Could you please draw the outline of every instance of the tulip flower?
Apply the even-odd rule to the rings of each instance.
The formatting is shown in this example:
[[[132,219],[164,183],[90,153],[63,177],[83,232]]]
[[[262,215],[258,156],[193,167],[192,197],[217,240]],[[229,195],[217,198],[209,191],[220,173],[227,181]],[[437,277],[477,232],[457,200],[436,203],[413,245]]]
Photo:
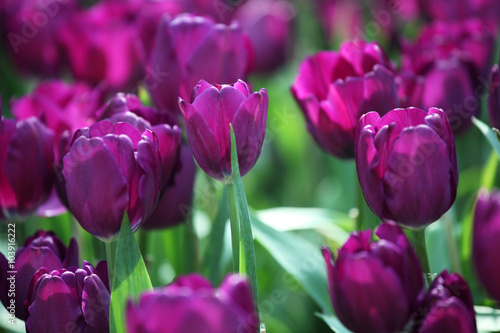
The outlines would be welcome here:
[[[53,133],[34,117],[24,120],[17,121],[1,117],[0,123],[0,220],[20,218],[34,212],[50,195],[54,181],[54,168]]]
[[[194,190],[195,177],[197,169],[191,151],[187,145],[182,145],[180,153],[181,170],[175,174],[173,181],[173,186],[168,188],[160,198],[153,212],[146,223],[141,227],[146,230],[153,229],[158,229],[170,227],[186,221],[187,217],[191,212]]]
[[[196,274],[179,277],[175,282],[161,289],[142,294],[137,303],[129,302],[126,309],[127,327],[129,333],[155,333],[159,332],[170,333],[199,332],[231,332],[252,333],[256,332],[259,324],[259,319],[255,316],[250,285],[246,279],[234,274],[227,276],[218,289],[214,289],[206,279]],[[165,321],[165,314],[169,314],[169,319]]]
[[[13,270],[7,266],[2,268],[0,284],[0,297],[3,304],[7,307],[9,302],[9,298],[7,294],[8,286],[8,281],[5,279],[11,275],[6,272],[11,271],[15,271],[15,283],[16,287],[15,298],[16,309],[15,314],[19,319],[26,320],[28,314],[25,312],[24,303],[28,296],[28,292],[31,280],[34,275],[40,268],[44,267],[50,270],[65,268],[78,265],[78,246],[74,238],[71,239],[68,248],[63,243],[53,232],[40,230],[30,237],[25,240],[23,246],[19,247],[15,255],[15,266]],[[0,253],[0,259],[5,262],[6,258]]]
[[[446,21],[464,22],[468,18],[475,17],[493,24],[497,24],[498,18],[500,14],[500,3],[495,0],[483,0],[479,1],[475,0],[457,0],[452,2],[448,0],[420,0],[421,8],[425,11],[428,16],[437,21],[441,20]]]
[[[147,220],[155,206],[162,187],[171,178],[172,162],[178,158],[169,152],[176,152],[180,143],[180,129],[163,124],[163,130],[155,132],[147,128],[141,130],[126,122],[112,122],[106,119],[76,132],[70,149],[63,161],[63,173],[66,183],[67,198],[71,211],[84,229],[93,235],[105,241],[112,241],[119,231],[124,213],[126,210],[133,232]]]
[[[423,276],[418,260],[412,247],[402,230],[393,222],[386,222],[379,226],[376,232],[381,241],[370,243],[371,231],[354,232],[338,252],[338,258],[334,260],[332,251],[324,246],[322,250],[327,269],[330,295],[333,306],[339,320],[349,329],[357,333],[385,332],[390,333],[400,332],[405,326],[418,307],[418,303],[423,296],[424,290]]]
[[[212,85],[202,80],[196,86],[193,91],[191,104],[180,98],[179,102],[180,108],[186,124],[187,136],[193,154],[199,166],[210,176],[224,183],[230,182],[231,172],[230,124],[232,124],[235,133],[240,173],[242,177],[253,167],[259,158],[265,135],[268,101],[267,91],[263,88],[258,92],[252,93],[246,83],[240,80],[231,85]]]
[[[499,67],[495,64],[492,68],[490,72],[489,81],[489,87],[488,106],[490,125],[495,128],[500,129],[500,103],[499,80]]]
[[[359,118],[366,112],[376,110],[383,114],[398,106],[398,94],[392,67],[387,57],[379,45],[373,42],[368,43],[360,41],[342,43],[339,52],[331,51],[323,51],[306,58],[300,66],[299,73],[291,87],[291,91],[301,108],[307,122],[308,129],[318,144],[329,153],[340,158],[354,158],[354,149],[355,131]]]
[[[381,220],[392,220],[408,227],[418,229],[424,227],[440,218],[452,205],[456,197],[458,181],[458,171],[455,147],[452,131],[445,113],[441,109],[431,108],[428,113],[418,108],[392,110],[381,118],[377,112],[369,112],[360,119],[357,130],[356,143],[356,161],[358,177],[365,199],[372,210]]]
[[[150,64],[151,70],[156,74],[157,80],[146,86],[156,107],[178,114],[178,97],[189,101],[193,87],[202,79],[209,82],[225,83],[234,82],[239,79],[244,79],[251,67],[253,59],[251,45],[247,36],[236,23],[230,25],[218,24],[208,18],[182,14],[171,20],[166,18],[160,23]]]
[[[416,42],[412,44],[408,43],[404,44],[402,58],[403,67],[425,78],[422,96],[422,107],[426,109],[432,107],[442,108],[446,113],[455,134],[463,133],[470,127],[472,116],[476,116],[479,112],[479,96],[476,87],[484,84],[490,66],[492,53],[494,46],[494,35],[490,28],[482,21],[472,19],[461,22],[448,23],[444,22],[437,22],[424,28],[421,32]]]
[[[495,259],[495,255],[500,249],[500,245],[498,241],[500,234],[500,192],[496,189],[489,194],[484,191],[480,192],[476,206],[474,216],[473,251],[473,259],[475,268],[480,281],[484,286],[491,297],[500,302],[500,269]]]
[[[474,308],[472,296],[467,282],[459,275],[455,273],[451,274],[445,270],[433,281],[425,298],[420,307],[420,311],[416,320],[416,327],[415,332],[420,333],[440,333],[445,332],[468,333],[477,333]]]
[[[109,315],[110,293],[105,261],[100,262],[95,268],[85,260],[81,268],[74,266],[67,269],[51,270],[44,267],[38,271],[31,282],[28,299],[26,303],[29,313],[26,323],[27,332],[51,333],[56,332],[109,332]]]

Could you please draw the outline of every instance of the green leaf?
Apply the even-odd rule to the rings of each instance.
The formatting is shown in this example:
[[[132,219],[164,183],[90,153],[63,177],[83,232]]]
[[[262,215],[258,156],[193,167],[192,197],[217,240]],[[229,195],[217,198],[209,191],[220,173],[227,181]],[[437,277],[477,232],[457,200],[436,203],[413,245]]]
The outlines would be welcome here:
[[[303,238],[292,233],[281,232],[262,222],[256,216],[252,221],[256,240],[265,248],[284,270],[290,274],[303,288],[326,314],[333,314],[333,310],[330,302],[325,264],[321,254],[320,247],[312,244]],[[286,221],[281,222],[286,223]]]
[[[134,237],[131,231],[129,220],[125,217],[122,224],[116,249],[115,263],[114,268],[112,287],[110,311],[110,332],[126,332],[124,318],[125,308],[129,298],[136,299],[144,290],[152,290],[151,282],[138,246]]]
[[[476,127],[480,130],[489,142],[496,152],[499,158],[500,158],[500,142],[496,132],[490,127],[489,126],[478,119],[474,117],[472,117],[472,121]]]
[[[345,327],[339,320],[338,318],[332,315],[327,315],[319,313],[315,314],[320,318],[331,328],[333,332],[340,333],[352,333],[351,331],[346,328]]]
[[[483,332],[496,332],[500,331],[500,310],[484,306],[474,306],[476,314],[476,318],[478,331]]]

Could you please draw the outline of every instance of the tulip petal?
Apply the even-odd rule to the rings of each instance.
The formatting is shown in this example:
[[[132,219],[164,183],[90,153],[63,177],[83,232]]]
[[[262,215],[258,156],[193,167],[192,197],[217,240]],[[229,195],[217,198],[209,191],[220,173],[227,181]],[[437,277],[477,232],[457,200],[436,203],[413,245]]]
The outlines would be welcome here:
[[[471,320],[469,312],[462,302],[452,296],[450,299],[437,302],[432,308],[425,318],[421,327],[418,333],[441,333],[445,332],[464,333],[473,333],[477,332],[474,324]]]
[[[109,327],[109,316],[110,296],[109,292],[104,284],[98,276],[92,273],[91,275],[84,278],[84,285],[82,293],[82,310],[87,325],[86,332],[92,332],[107,331],[106,328]]]

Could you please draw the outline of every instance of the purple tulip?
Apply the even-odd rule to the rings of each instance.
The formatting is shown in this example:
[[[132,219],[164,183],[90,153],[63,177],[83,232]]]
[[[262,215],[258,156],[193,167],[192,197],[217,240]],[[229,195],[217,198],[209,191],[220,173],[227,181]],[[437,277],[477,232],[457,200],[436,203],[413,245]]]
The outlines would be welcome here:
[[[440,333],[445,332],[468,333],[477,333],[474,308],[472,296],[467,282],[459,275],[455,273],[451,274],[445,270],[433,281],[425,298],[421,305],[416,322],[416,327],[415,332],[422,333]]]
[[[489,69],[494,43],[494,36],[489,27],[479,20],[466,20],[468,21],[451,23],[437,22],[424,28],[414,44],[405,43],[403,50],[402,64],[404,68],[408,69],[425,78],[422,99],[422,107],[426,109],[432,107],[442,108],[446,113],[455,134],[463,133],[470,127],[472,116],[476,116],[479,112],[480,97],[476,87],[484,84]]]
[[[0,219],[10,219],[22,217],[33,213],[49,196],[53,186],[55,173],[54,171],[53,134],[34,117],[24,120],[17,121],[1,117],[0,123]]]
[[[6,259],[1,253],[0,258],[4,263],[1,273],[0,287],[2,303],[7,307],[10,302],[7,292],[9,288],[9,283],[6,279],[12,276],[8,271],[15,271],[15,296],[16,316],[25,321],[28,315],[25,311],[24,304],[28,296],[28,292],[31,280],[34,275],[40,268],[44,267],[50,270],[65,268],[72,266],[78,265],[78,246],[74,238],[71,239],[67,248],[63,243],[53,232],[40,230],[26,240],[23,245],[16,251],[15,258],[15,266],[13,270],[8,266],[4,266]]]
[[[495,254],[500,252],[500,244],[498,240],[500,236],[500,192],[496,189],[489,194],[486,192],[480,192],[475,210],[474,221],[473,250],[473,256],[475,268],[479,279],[485,287],[491,297],[500,302],[500,269],[495,258]]]
[[[357,1],[343,0],[314,0],[314,7],[319,22],[328,41],[331,41],[333,36],[338,36],[340,40],[349,39],[353,39],[359,36],[363,22],[363,5]]]
[[[338,258],[334,260],[332,251],[328,247],[323,247],[322,251],[326,263],[329,283],[329,290],[332,303],[339,320],[349,329],[355,332],[362,333],[385,332],[389,333],[401,331],[416,310],[424,292],[423,276],[418,260],[412,247],[402,230],[393,222],[386,222],[379,226],[376,232],[381,241],[370,243],[371,231],[354,232],[338,252]]]
[[[240,173],[242,177],[253,167],[259,158],[265,135],[268,103],[268,97],[266,89],[262,89],[258,92],[252,93],[246,83],[240,80],[231,85],[212,85],[202,80],[196,86],[193,91],[191,104],[181,99],[179,101],[180,108],[186,124],[187,136],[193,154],[199,166],[210,176],[222,182],[231,181],[231,159],[230,124],[232,124],[235,133]]]
[[[105,271],[105,261],[100,262],[96,268],[84,260],[82,268],[74,266],[67,269],[52,270],[44,268],[40,269],[33,278],[30,286],[29,297],[26,303],[29,313],[26,323],[27,332],[51,333],[56,332],[109,332],[109,315],[110,295],[107,271]]]
[[[236,23],[230,25],[216,24],[209,18],[192,16],[187,14],[178,16],[172,20],[165,18],[159,26],[150,66],[157,78],[155,82],[146,86],[150,93],[154,104],[159,108],[178,114],[178,98],[189,100],[194,86],[202,79],[209,82],[220,83],[234,82],[239,79],[244,79],[253,62],[251,44],[247,36]]]
[[[435,20],[453,21],[460,22],[472,17],[476,17],[482,20],[496,25],[498,22],[498,17],[500,14],[500,3],[495,0],[458,0],[453,1],[445,0],[420,0],[421,6],[428,16]]]
[[[104,80],[107,84],[111,91],[120,91],[134,89],[142,75],[143,50],[137,28],[130,19],[134,17],[132,6],[126,2],[108,1],[102,1],[87,9],[76,13],[60,28],[59,37],[62,43],[69,62],[69,66],[74,77],[94,85],[98,84]]]
[[[136,127],[127,122],[115,122],[104,120],[96,123],[89,128],[85,128],[76,132],[69,152],[63,159],[63,175],[65,179],[68,202],[72,212],[83,228],[93,235],[105,241],[111,241],[117,234],[120,228],[124,212],[127,211],[133,232],[147,220],[155,206],[162,188],[170,179],[173,165],[177,159],[177,152],[180,142],[180,130],[175,126],[163,125],[154,131],[148,128],[146,121],[130,113],[130,117],[135,120]],[[103,206],[103,202],[109,203]]]
[[[211,333],[230,332],[253,333],[257,331],[259,320],[255,314],[249,281],[235,274],[227,276],[219,288],[215,290],[206,279],[199,275],[194,274],[178,278],[174,283],[160,289],[142,294],[137,303],[129,302],[126,309],[127,327],[129,333],[169,333],[202,332]],[[166,313],[169,319],[165,320]]]
[[[376,112],[369,112],[360,119],[357,130],[356,143],[356,163],[359,180],[365,199],[372,210],[381,220],[392,220],[411,228],[421,228],[439,219],[452,205],[456,197],[458,181],[458,170],[454,140],[450,125],[445,113],[441,109],[431,108],[428,113],[418,108],[392,110],[381,118]]]
[[[146,223],[141,227],[146,230],[155,229],[160,229],[170,227],[186,221],[187,217],[191,212],[194,190],[195,177],[197,169],[191,152],[188,145],[182,145],[180,152],[181,169],[174,177],[174,182],[173,186],[167,189],[165,193],[161,195],[156,207]]]
[[[290,54],[293,40],[292,29],[292,25],[295,15],[295,11],[292,5],[288,1],[280,0],[252,0],[239,7],[233,17],[240,22],[243,30],[248,33],[253,46],[255,50],[255,71],[262,72],[269,72],[274,70],[284,64]]]
[[[489,87],[488,106],[490,125],[495,128],[500,129],[500,102],[499,79],[499,67],[496,63],[492,68],[490,72],[489,81]]]
[[[359,119],[365,112],[376,110],[383,114],[398,106],[397,88],[391,65],[385,54],[377,43],[368,43],[361,40],[342,44],[339,52],[331,51],[323,51],[308,57],[300,64],[299,73],[291,87],[291,91],[301,108],[307,122],[308,129],[318,144],[328,152],[340,158],[350,158],[354,157],[355,130]]]

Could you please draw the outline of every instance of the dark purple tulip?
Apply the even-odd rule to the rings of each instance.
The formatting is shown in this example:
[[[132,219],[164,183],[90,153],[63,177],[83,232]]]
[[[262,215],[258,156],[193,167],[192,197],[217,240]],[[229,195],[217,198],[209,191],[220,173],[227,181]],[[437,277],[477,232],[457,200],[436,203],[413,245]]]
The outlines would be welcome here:
[[[349,329],[357,333],[389,332],[400,332],[405,326],[412,315],[416,310],[424,292],[423,276],[418,260],[412,247],[402,230],[393,222],[385,222],[378,227],[376,233],[380,241],[370,243],[371,231],[354,232],[338,252],[338,258],[334,260],[332,251],[328,247],[323,247],[322,251],[326,263],[329,283],[329,290],[333,306],[340,321]]]
[[[178,97],[189,101],[193,87],[202,79],[211,83],[231,83],[244,78],[251,67],[253,59],[251,44],[247,36],[236,23],[229,25],[217,24],[209,18],[192,16],[187,14],[178,16],[172,20],[164,18],[158,29],[155,46],[150,64],[150,68],[157,74],[157,81],[146,86],[150,93],[154,104],[159,108],[178,114]]]
[[[421,333],[441,333],[445,332],[468,333],[477,333],[474,308],[472,296],[467,282],[459,275],[455,273],[451,274],[445,270],[433,281],[425,298],[421,305],[416,321],[416,332]]]
[[[240,80],[230,85],[212,85],[202,80],[196,86],[193,91],[191,104],[180,98],[179,102],[180,108],[185,121],[188,140],[194,156],[199,166],[210,176],[222,182],[230,181],[231,173],[231,159],[230,124],[232,124],[235,133],[240,173],[242,177],[253,167],[259,158],[265,135],[268,104],[268,97],[266,89],[262,89],[258,92],[252,93],[246,83]]]
[[[137,303],[129,302],[126,309],[127,327],[129,333],[175,333],[196,332],[213,333],[230,332],[253,333],[257,331],[259,321],[255,314],[251,293],[250,283],[244,278],[235,274],[227,276],[218,289],[214,289],[205,278],[196,274],[178,278],[174,283],[160,289],[142,294]],[[168,320],[165,320],[165,314],[168,314]]]
[[[74,77],[94,85],[98,84],[102,81],[106,82],[111,91],[131,90],[136,86],[142,74],[143,50],[137,28],[130,19],[135,16],[131,13],[133,9],[129,3],[116,1],[102,1],[89,8],[74,14],[61,28],[59,32],[59,37],[62,43],[69,62],[69,66]]]
[[[382,49],[375,42],[369,43],[361,40],[342,44],[339,52],[331,51],[323,51],[308,57],[300,64],[299,73],[290,90],[300,106],[307,122],[308,129],[318,144],[328,152],[340,158],[350,158],[354,157],[355,130],[359,119],[364,113],[375,110],[383,114],[398,106],[398,99],[397,88],[391,65]]]
[[[408,70],[402,70],[396,75],[395,80],[398,90],[399,103],[400,107],[404,108],[413,107],[421,107],[422,101],[422,95],[425,81],[423,77],[419,76]]]
[[[500,102],[499,79],[499,67],[496,63],[492,68],[490,72],[489,81],[489,87],[488,106],[490,125],[495,128],[500,129]]]
[[[109,316],[110,294],[107,274],[101,274],[99,267],[105,265],[104,261],[98,264],[97,269],[84,260],[82,268],[74,266],[67,269],[52,270],[43,268],[37,272],[30,285],[29,297],[26,303],[29,313],[26,323],[27,332],[51,333],[56,332],[109,332]]]
[[[455,134],[463,133],[471,126],[471,117],[479,114],[480,92],[477,87],[484,86],[489,69],[494,45],[494,35],[488,26],[483,22],[476,20],[466,20],[468,21],[451,23],[437,22],[424,28],[414,44],[405,43],[403,50],[402,64],[404,68],[408,69],[425,78],[422,99],[422,107],[426,109],[432,107],[442,108],[446,113]]]
[[[194,190],[195,177],[197,169],[191,152],[188,145],[182,145],[180,152],[181,169],[174,177],[173,182],[173,186],[167,189],[165,193],[161,196],[153,212],[146,223],[141,227],[146,230],[153,229],[160,229],[170,227],[186,221],[187,217],[191,212]]]
[[[2,117],[0,123],[0,207],[2,218],[11,219],[18,218],[33,213],[49,196],[53,186],[55,174],[54,170],[53,133],[34,117],[24,120],[16,121],[12,119],[7,119]]]
[[[117,234],[120,228],[124,212],[127,211],[133,232],[147,220],[155,206],[164,184],[170,180],[172,167],[177,158],[176,154],[181,138],[180,130],[175,126],[164,125],[154,132],[148,128],[146,121],[130,113],[130,117],[135,120],[134,126],[127,122],[115,122],[104,120],[96,123],[89,128],[85,128],[76,132],[69,152],[64,158],[63,175],[65,179],[68,202],[72,212],[83,228],[93,235],[105,241],[111,241]]]
[[[421,6],[428,16],[435,20],[456,21],[461,22],[468,18],[475,17],[496,25],[498,22],[498,17],[500,14],[500,3],[495,0],[457,0],[453,1],[445,0],[420,0]]]
[[[295,14],[295,10],[290,2],[283,0],[250,0],[239,8],[233,17],[240,22],[242,28],[249,36],[255,51],[255,71],[262,72],[269,72],[284,64],[291,52],[293,38],[292,29],[292,25]]]
[[[497,253],[500,253],[500,244],[498,240],[500,236],[500,192],[496,189],[489,194],[485,191],[480,193],[478,199],[475,210],[474,221],[473,250],[473,257],[477,275],[491,297],[500,302],[500,269],[495,258]]]
[[[372,210],[381,220],[392,220],[412,228],[421,228],[439,219],[451,206],[455,200],[458,182],[458,171],[455,147],[452,131],[445,113],[441,109],[431,108],[428,113],[418,108],[392,110],[381,118],[376,112],[369,112],[360,119],[357,130],[356,143],[356,161],[358,177],[365,199]]]
[[[22,246],[17,249],[15,256],[15,266],[13,270],[8,266],[2,268],[0,284],[1,298],[3,304],[7,307],[10,301],[7,292],[9,288],[9,282],[5,279],[12,276],[7,271],[16,271],[15,278],[15,292],[16,316],[22,320],[26,320],[28,314],[25,312],[24,303],[27,299],[30,282],[33,276],[40,268],[44,267],[50,270],[65,268],[78,265],[78,246],[74,238],[71,239],[67,248],[57,236],[53,232],[40,230],[26,240]],[[5,260],[4,254],[0,254],[0,259]]]

